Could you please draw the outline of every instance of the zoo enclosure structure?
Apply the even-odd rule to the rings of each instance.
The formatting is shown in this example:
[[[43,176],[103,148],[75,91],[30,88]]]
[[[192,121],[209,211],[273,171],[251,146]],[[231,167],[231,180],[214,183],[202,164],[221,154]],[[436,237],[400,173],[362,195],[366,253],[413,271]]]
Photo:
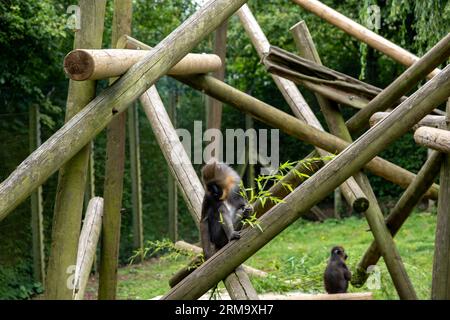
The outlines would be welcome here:
[[[382,90],[322,66],[319,56],[305,23],[299,22],[291,30],[299,51],[299,56],[271,46],[244,0],[210,0],[155,47],[151,48],[131,37],[131,1],[115,1],[111,47],[119,49],[114,51],[100,50],[106,0],[79,0],[82,12],[81,29],[76,32],[74,46],[77,50],[66,56],[65,69],[73,78],[88,74],[82,81],[70,79],[65,125],[41,145],[0,184],[0,220],[42,185],[50,175],[59,170],[58,190],[55,207],[51,249],[45,285],[47,299],[81,299],[101,230],[101,242],[99,299],[114,299],[116,295],[118,252],[125,152],[125,110],[135,120],[133,101],[139,99],[166,159],[169,169],[194,220],[198,225],[204,191],[154,85],[159,78],[166,74],[214,98],[208,123],[212,127],[220,127],[220,102],[236,108],[256,119],[314,146],[318,155],[339,152],[330,162],[309,168],[297,167],[312,176],[303,182],[293,171],[270,189],[271,193],[285,200],[281,203],[254,204],[263,232],[256,228],[245,228],[240,240],[231,242],[196,269],[181,273],[163,299],[197,299],[222,279],[232,299],[258,299],[242,263],[339,186],[346,199],[354,209],[364,213],[375,239],[359,263],[352,281],[355,286],[361,286],[367,278],[367,268],[383,257],[400,299],[417,299],[393,238],[420,199],[425,196],[438,201],[438,222],[433,270],[432,299],[450,299],[450,211],[448,115],[450,104],[445,114],[434,109],[448,98],[450,91],[450,67],[440,70],[435,68],[448,59],[450,52],[450,34],[445,37],[420,59],[315,0],[293,0],[301,6],[409,67],[405,72],[386,88]],[[293,112],[294,117],[230,86],[223,82],[223,51],[225,21],[236,12],[258,53]],[[420,127],[415,134],[416,141],[435,150],[416,175],[377,156],[385,148],[417,124],[422,125],[433,111],[441,116],[438,129]],[[90,200],[82,230],[81,221],[92,139],[107,126],[107,152],[104,197]],[[407,189],[385,220],[363,168]],[[331,133],[325,132],[298,89],[297,84],[314,91]],[[216,51],[222,58],[215,55],[194,56],[189,53],[201,40],[218,28]],[[142,247],[142,220],[138,195],[135,204],[135,247]],[[340,112],[338,103],[361,109],[346,122]],[[95,95],[95,79],[112,78],[110,87]],[[133,160],[136,193],[140,188],[138,155]],[[431,80],[409,97],[403,96],[426,76]],[[74,286],[67,286],[67,270],[75,265]],[[353,142],[352,134],[361,132],[369,123],[370,117],[375,125]],[[287,182],[296,189],[290,193],[282,186]],[[432,183],[440,170],[440,187]],[[132,144],[137,151],[138,143],[136,139]],[[215,77],[204,73],[215,71]],[[391,110],[380,116],[377,112]]]

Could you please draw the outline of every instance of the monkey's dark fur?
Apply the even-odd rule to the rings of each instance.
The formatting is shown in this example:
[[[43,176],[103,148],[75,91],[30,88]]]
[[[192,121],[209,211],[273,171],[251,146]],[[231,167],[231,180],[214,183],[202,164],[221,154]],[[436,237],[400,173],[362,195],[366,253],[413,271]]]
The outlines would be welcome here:
[[[245,199],[241,196],[239,187],[240,177],[232,168],[225,164],[213,161],[202,167],[202,178],[205,190],[205,195],[203,200],[200,226],[201,240],[206,260],[231,240],[240,238],[241,220],[247,217],[251,211]]]
[[[348,257],[344,250],[344,248],[340,246],[334,246],[331,251],[331,256],[328,262],[328,264],[324,273],[324,283],[325,289],[329,294],[340,293],[346,293],[348,288],[348,284],[351,278],[351,273],[346,266],[345,261]]]

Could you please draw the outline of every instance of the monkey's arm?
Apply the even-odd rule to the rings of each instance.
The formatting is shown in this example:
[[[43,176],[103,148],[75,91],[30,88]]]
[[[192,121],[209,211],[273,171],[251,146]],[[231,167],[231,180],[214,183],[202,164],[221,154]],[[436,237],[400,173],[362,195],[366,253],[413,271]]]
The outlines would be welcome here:
[[[233,217],[233,215],[224,204],[220,209],[220,213],[221,217],[223,230],[224,230],[228,240],[229,241],[240,238],[240,233],[237,231],[235,231]]]
[[[344,265],[344,278],[348,281],[352,280],[351,279],[351,273],[345,264]]]

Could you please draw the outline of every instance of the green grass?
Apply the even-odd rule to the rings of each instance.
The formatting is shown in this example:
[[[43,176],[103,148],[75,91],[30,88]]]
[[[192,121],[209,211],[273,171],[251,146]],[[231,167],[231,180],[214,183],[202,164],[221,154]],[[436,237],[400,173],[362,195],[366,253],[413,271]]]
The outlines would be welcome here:
[[[251,266],[269,272],[269,278],[252,278],[252,282],[258,293],[273,292],[301,291],[307,293],[316,293],[323,292],[322,275],[326,265],[330,249],[335,245],[343,245],[349,257],[347,261],[349,268],[353,270],[373,238],[368,229],[366,219],[353,217],[342,220],[328,220],[322,223],[317,223],[300,220],[288,228],[245,263]],[[433,255],[435,223],[436,219],[435,215],[427,213],[415,213],[408,220],[396,237],[396,242],[409,276],[420,299],[429,299],[431,286],[431,275]],[[163,294],[169,290],[168,281],[172,275],[189,261],[188,257],[169,258],[150,259],[143,264],[124,267],[119,270],[118,299],[149,299],[155,296]],[[366,285],[358,289],[350,286],[349,292],[372,291],[376,299],[398,299],[397,295],[382,258],[378,264],[381,272],[381,288],[369,290]],[[93,299],[96,283],[93,278],[88,292]]]

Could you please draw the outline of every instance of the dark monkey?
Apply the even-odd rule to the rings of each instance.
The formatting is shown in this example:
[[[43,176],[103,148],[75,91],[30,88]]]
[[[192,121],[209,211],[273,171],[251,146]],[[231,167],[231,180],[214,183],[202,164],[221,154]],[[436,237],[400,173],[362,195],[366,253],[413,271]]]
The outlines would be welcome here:
[[[241,220],[247,217],[251,211],[246,200],[240,195],[240,177],[232,168],[225,164],[212,161],[205,165],[202,169],[201,173],[205,191],[205,195],[203,200],[200,227],[201,241],[205,257],[207,259],[233,239],[239,239],[240,235],[239,231],[242,227]]]
[[[331,251],[331,256],[328,262],[328,264],[324,273],[324,281],[325,289],[329,294],[340,293],[346,293],[348,288],[348,283],[351,278],[351,273],[346,266],[345,261],[348,257],[345,252],[343,247],[339,246],[334,246]]]

